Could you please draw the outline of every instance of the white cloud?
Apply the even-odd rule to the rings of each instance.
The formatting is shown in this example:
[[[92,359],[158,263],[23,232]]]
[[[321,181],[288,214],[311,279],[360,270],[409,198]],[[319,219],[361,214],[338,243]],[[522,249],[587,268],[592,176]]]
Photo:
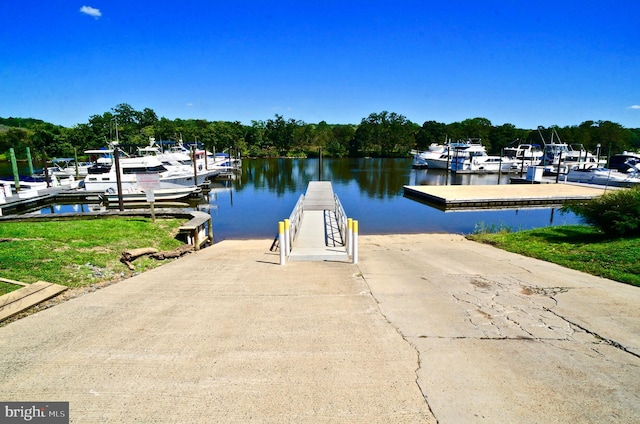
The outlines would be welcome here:
[[[102,14],[100,10],[92,7],[90,6],[83,6],[80,8],[80,12],[93,17],[97,19],[102,16]]]
[[[633,105],[629,107],[627,108],[629,109],[640,109],[640,105]]]

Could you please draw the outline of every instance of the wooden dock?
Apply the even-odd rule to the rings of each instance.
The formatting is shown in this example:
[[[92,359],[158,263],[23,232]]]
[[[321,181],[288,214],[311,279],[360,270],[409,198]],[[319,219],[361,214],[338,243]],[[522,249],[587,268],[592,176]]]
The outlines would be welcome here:
[[[543,207],[560,206],[568,201],[587,200],[603,195],[607,190],[611,192],[612,188],[598,187],[584,185],[564,183],[560,184],[525,184],[485,185],[409,186],[404,186],[404,196],[444,211],[457,210],[490,209],[529,207]]]
[[[61,187],[52,187],[47,189],[39,190],[34,196],[23,198],[16,195],[5,198],[5,203],[0,203],[0,215],[14,214],[42,207],[56,202],[67,203],[97,203],[104,200],[104,193],[96,191],[91,191]]]
[[[345,245],[339,226],[339,218],[336,212],[336,199],[331,182],[321,181],[312,181],[308,185],[304,200],[302,211],[302,220],[300,228],[293,242],[289,259],[296,261],[348,261],[348,256]]]
[[[5,279],[0,279],[0,281],[16,285],[21,285],[23,287],[0,297],[0,321],[4,320],[36,305],[57,295],[67,289],[67,287],[47,282],[41,281],[31,284],[27,284]]]

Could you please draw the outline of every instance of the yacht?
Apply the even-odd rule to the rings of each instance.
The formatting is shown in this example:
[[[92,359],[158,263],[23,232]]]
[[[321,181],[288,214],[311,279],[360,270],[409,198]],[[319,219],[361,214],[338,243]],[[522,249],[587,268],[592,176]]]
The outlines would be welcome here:
[[[633,168],[633,170],[629,172],[623,172],[611,169],[603,168],[575,168],[570,170],[566,175],[566,181],[618,187],[632,187],[640,185],[640,173],[638,168]]]
[[[623,172],[627,172],[631,170],[640,164],[640,153],[624,151],[623,153],[614,155],[609,158],[608,168],[617,170]]]
[[[544,153],[539,144],[517,144],[517,146],[509,146],[503,149],[503,155],[509,158],[515,160],[515,164],[518,171],[526,172],[530,166],[537,166],[541,161]]]
[[[543,154],[540,165],[544,167],[546,173],[565,173],[574,168],[582,168],[584,169],[597,168],[603,165],[594,155],[586,150],[582,144],[568,144],[561,141],[555,129],[552,129],[550,142],[546,142],[541,131],[544,127],[538,127],[538,131],[543,141]]]
[[[479,148],[471,145],[471,147],[455,149],[452,155],[450,170],[457,173],[491,173],[510,172],[514,170],[516,166],[516,160],[505,156],[498,156],[488,155],[483,147]]]
[[[164,151],[155,143],[155,139],[151,138],[148,146],[142,148],[138,148],[138,154],[141,156],[153,156],[160,160],[167,169],[179,170],[185,172],[196,173],[198,176],[198,180],[203,180],[213,177],[217,175],[217,170],[207,166],[203,153],[193,152],[185,148],[174,148]],[[194,156],[195,158],[195,166],[194,163]]]
[[[413,167],[418,168],[422,168],[426,167],[430,169],[449,169],[450,167],[451,161],[456,149],[465,149],[472,148],[477,151],[485,151],[485,148],[481,144],[480,139],[469,139],[454,141],[448,140],[442,144],[432,143],[429,147],[427,151],[420,152],[415,154]]]
[[[119,157],[120,177],[123,193],[130,193],[138,191],[145,185],[152,185],[159,189],[177,188],[201,185],[207,177],[206,173],[198,175],[196,180],[193,170],[188,171],[182,168],[166,167],[156,156],[143,156],[139,157]],[[116,164],[107,165],[102,164],[90,170],[84,180],[84,186],[86,190],[103,192],[108,194],[117,192],[117,183]]]
[[[64,178],[67,177],[85,177],[88,173],[88,169],[94,164],[91,162],[78,162],[73,158],[54,158],[52,161],[52,166],[48,168],[49,174]]]

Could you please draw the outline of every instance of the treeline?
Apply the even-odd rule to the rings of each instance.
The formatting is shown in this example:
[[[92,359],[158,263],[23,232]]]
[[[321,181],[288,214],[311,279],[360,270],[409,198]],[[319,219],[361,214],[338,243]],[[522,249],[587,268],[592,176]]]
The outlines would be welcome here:
[[[516,142],[538,144],[551,139],[551,130],[519,129],[510,124],[495,126],[486,118],[474,118],[448,124],[428,120],[421,125],[412,122],[402,115],[386,111],[371,114],[358,124],[330,124],[323,122],[311,124],[277,115],[265,121],[252,121],[250,126],[238,122],[159,118],[153,110],[148,108],[138,111],[127,104],[120,104],[103,114],[91,116],[87,122],[68,128],[29,118],[0,118],[0,154],[6,153],[13,146],[18,157],[23,157],[27,147],[38,153],[45,152],[48,158],[72,156],[76,151],[80,156],[84,150],[103,147],[117,138],[124,150],[134,154],[138,147],[148,145],[151,138],[164,145],[183,141],[186,145],[195,143],[217,152],[231,147],[246,157],[273,157],[292,156],[301,157],[317,155],[320,150],[325,157],[408,157],[412,149],[423,150],[433,143],[442,143],[445,139],[458,140],[478,137],[491,153],[499,153],[502,148]],[[587,121],[576,126],[554,127],[561,140],[570,144],[578,143],[593,151],[600,145],[602,152],[618,153],[624,150],[640,150],[640,129],[628,129],[609,121]]]

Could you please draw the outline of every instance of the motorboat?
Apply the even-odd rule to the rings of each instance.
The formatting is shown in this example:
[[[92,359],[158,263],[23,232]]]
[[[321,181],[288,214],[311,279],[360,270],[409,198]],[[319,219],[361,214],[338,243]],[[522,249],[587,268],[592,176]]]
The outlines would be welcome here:
[[[0,185],[1,197],[4,199],[14,196],[21,198],[29,198],[38,196],[38,192],[49,187],[49,184],[45,181],[39,178],[28,178],[20,177],[18,183],[17,187],[14,179],[12,178],[0,179]]]
[[[149,146],[138,148],[139,156],[153,156],[160,160],[167,169],[179,170],[184,172],[197,173],[199,179],[205,180],[208,178],[214,177],[218,171],[207,166],[203,151],[199,153],[198,151],[193,152],[183,148],[181,143],[179,147],[164,151],[155,143],[155,139],[151,138]]]
[[[543,155],[543,151],[540,145],[536,144],[517,144],[517,146],[510,146],[503,148],[503,155],[509,158],[515,160],[516,168],[520,171],[525,172],[530,166],[536,166],[541,162]]]
[[[480,139],[468,139],[464,140],[453,141],[449,140],[442,144],[432,143],[429,147],[427,151],[417,152],[414,156],[414,162],[413,167],[418,168],[422,168],[426,167],[430,169],[449,169],[452,158],[456,151],[471,148],[477,151],[487,151],[482,145]]]
[[[640,185],[640,172],[635,168],[630,172],[623,172],[612,169],[604,168],[575,168],[570,170],[569,170],[565,177],[567,182],[572,182],[592,184],[619,187],[632,187]]]
[[[44,190],[51,187],[62,187],[77,188],[78,184],[73,177],[67,176],[63,178],[59,178],[54,175],[50,175],[48,181],[45,178],[37,176],[25,177],[23,176],[19,177],[17,186],[14,178],[4,178],[0,179],[0,191],[2,191],[2,197],[6,199],[13,196],[17,196],[19,198],[30,198],[38,196],[40,191]]]
[[[113,160],[114,146],[110,145],[107,149],[99,149],[87,150],[83,152],[91,158],[90,162],[91,164],[87,169],[87,175],[92,174],[101,174],[110,172],[111,168],[113,164]],[[119,150],[119,157],[129,157],[123,152]]]
[[[488,155],[483,147],[480,148],[473,146],[465,148],[458,148],[454,150],[451,160],[450,170],[457,173],[489,173],[512,172],[516,166],[516,160],[505,156],[500,156]]]
[[[609,158],[608,168],[618,170],[616,171],[626,172],[636,166],[640,164],[640,153],[624,151],[623,153],[614,155]]]
[[[200,186],[208,176],[204,174],[195,175],[193,170],[188,171],[178,168],[167,168],[156,156],[143,156],[141,157],[119,157],[120,177],[122,192],[134,192],[143,185],[147,187],[153,186],[157,189],[163,189]],[[115,164],[107,166],[102,165],[97,168],[90,169],[84,180],[84,186],[86,190],[97,191],[108,193],[117,193],[117,176]],[[101,172],[96,172],[98,168]]]
[[[586,150],[582,144],[568,144],[561,141],[555,129],[552,129],[551,139],[548,143],[544,138],[541,131],[544,127],[538,127],[538,131],[543,141],[543,155],[540,163],[545,169],[545,173],[566,173],[574,168],[580,168],[585,169],[602,167],[604,161],[601,163],[599,159],[590,152]]]
[[[49,174],[59,177],[85,177],[88,173],[88,169],[94,164],[91,162],[78,162],[73,158],[54,158],[52,161],[52,166],[48,168]]]
[[[173,152],[191,155],[195,156],[197,162],[199,167],[204,165],[204,169],[223,173],[235,171],[241,168],[241,159],[233,157],[230,154],[222,152],[211,152],[205,149],[195,148],[193,152],[183,145],[182,141],[179,141],[176,145],[172,147],[170,151]]]

